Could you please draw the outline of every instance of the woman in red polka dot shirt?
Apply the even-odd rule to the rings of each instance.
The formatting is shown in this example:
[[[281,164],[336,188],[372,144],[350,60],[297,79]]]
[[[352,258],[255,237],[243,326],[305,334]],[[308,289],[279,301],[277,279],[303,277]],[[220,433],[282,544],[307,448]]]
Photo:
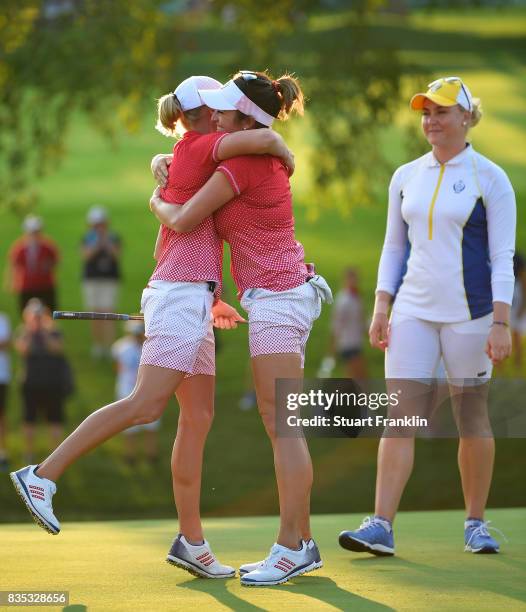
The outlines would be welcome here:
[[[180,407],[179,426],[172,457],[173,483],[181,533],[174,542],[167,560],[203,577],[231,577],[236,571],[217,562],[203,536],[199,511],[202,458],[205,441],[213,418],[215,372],[214,349],[211,316],[218,318],[224,327],[234,327],[241,318],[234,309],[218,301],[212,309],[214,288],[221,283],[222,240],[217,236],[213,221],[209,218],[196,225],[194,230],[183,235],[164,227],[160,230],[156,247],[157,265],[142,296],[141,306],[145,317],[146,335],[136,387],[129,396],[93,412],[40,466],[29,466],[13,474],[13,480],[38,523],[53,534],[60,532],[60,525],[53,512],[51,499],[56,490],[55,481],[71,463],[112,436],[133,425],[152,422],[160,417],[170,397],[176,392]],[[222,160],[245,153],[257,154],[272,153],[290,160],[291,156],[279,135],[250,133],[228,134],[217,132],[211,110],[203,104],[199,91],[209,91],[220,87],[220,83],[208,77],[191,77],[181,83],[174,92],[162,97],[158,105],[158,129],[173,136],[178,130],[185,133],[175,145],[167,185],[162,194],[170,202],[182,204],[202,187]],[[24,492],[38,490],[38,497],[26,499]]]
[[[275,379],[281,378],[302,380],[305,347],[311,327],[320,314],[321,302],[333,300],[330,290],[323,278],[314,274],[311,266],[305,265],[303,246],[295,240],[289,173],[282,161],[269,155],[257,156],[241,156],[221,162],[207,184],[183,206],[175,208],[164,203],[157,189],[150,203],[152,210],[165,225],[182,234],[191,231],[213,213],[218,236],[230,244],[232,263],[231,271],[243,306],[249,314],[249,334],[251,358],[260,414],[273,446],[280,501],[281,523],[276,545],[262,564],[249,564],[241,569],[243,584],[276,584],[321,566],[321,559],[310,533],[309,518],[309,501],[312,482],[312,467],[307,445],[303,437],[276,435]],[[267,132],[272,123],[275,118],[286,119],[292,111],[303,113],[303,97],[298,81],[288,75],[274,81],[266,73],[242,71],[219,90],[200,92],[203,100],[214,112],[220,133],[250,130]],[[287,561],[279,562],[282,555]]]

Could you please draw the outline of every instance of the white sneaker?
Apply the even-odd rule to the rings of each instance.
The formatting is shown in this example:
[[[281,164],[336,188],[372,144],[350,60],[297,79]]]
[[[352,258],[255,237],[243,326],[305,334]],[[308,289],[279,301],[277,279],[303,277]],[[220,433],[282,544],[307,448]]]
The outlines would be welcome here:
[[[258,568],[241,576],[241,584],[245,586],[265,586],[281,584],[286,582],[292,578],[313,570],[317,562],[313,548],[308,546],[303,540],[301,550],[296,551],[278,544],[273,545],[269,555]]]
[[[216,559],[206,539],[202,545],[191,545],[181,533],[175,539],[167,556],[166,561],[171,564],[183,569],[196,576],[206,578],[229,578],[235,576],[235,568],[220,564]]]
[[[244,564],[240,566],[238,571],[240,576],[244,576],[243,575],[251,572],[258,569],[258,568],[262,567],[266,560],[262,560],[258,562]]]
[[[310,549],[314,556],[314,567],[305,571],[307,573],[323,567],[323,563],[321,559],[319,551],[317,546],[313,539],[309,539],[311,540],[306,541],[307,547]],[[241,576],[257,569],[264,564],[265,560],[259,561],[259,562],[243,564],[238,570],[240,575]]]
[[[36,523],[51,534],[55,535],[60,532],[60,524],[53,512],[51,500],[56,491],[56,486],[54,482],[45,478],[39,477],[34,473],[38,465],[31,465],[9,474],[17,492],[24,502]]]

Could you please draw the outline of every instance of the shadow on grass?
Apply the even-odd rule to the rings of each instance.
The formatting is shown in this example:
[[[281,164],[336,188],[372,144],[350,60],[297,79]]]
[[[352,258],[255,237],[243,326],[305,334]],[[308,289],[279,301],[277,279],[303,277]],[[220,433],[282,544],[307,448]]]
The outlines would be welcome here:
[[[230,581],[226,580],[210,580],[195,578],[179,584],[178,583],[177,588],[183,588],[207,594],[212,596],[219,602],[231,610],[245,612],[265,612],[265,608],[261,608],[246,601],[228,590],[228,585]]]
[[[390,557],[384,556],[361,556],[363,557],[353,558],[348,561],[352,564],[368,564],[374,566],[386,566],[393,565],[397,567],[408,567],[414,569],[422,569],[427,568],[431,569],[431,567],[423,564],[414,562],[399,556],[394,556]]]
[[[338,586],[334,581],[327,577],[303,576],[283,585],[263,587],[250,587],[252,592],[264,589],[275,589],[277,593],[285,591],[286,592],[308,597],[333,606],[339,609],[350,609],[355,607],[361,611],[386,611],[395,609],[383,604],[364,598]],[[250,603],[227,589],[229,581],[219,580],[205,580],[193,579],[176,586],[179,588],[184,588],[208,594],[214,597],[221,604],[233,610],[247,612],[262,612],[266,609]]]
[[[362,611],[381,611],[394,610],[394,608],[370,599],[365,598],[340,587],[331,578],[320,576],[305,576],[298,580],[287,583],[281,587],[284,590],[293,593],[301,594],[331,605],[339,609],[356,609]]]
[[[371,556],[356,558],[349,561],[350,565],[370,566],[375,571],[392,571],[389,579],[410,585],[416,585],[436,591],[444,591],[448,589],[453,593],[457,589],[472,589],[480,594],[497,595],[515,600],[522,603],[526,602],[526,587],[520,582],[519,573],[524,573],[525,563],[517,559],[508,557],[504,554],[500,555],[468,555],[461,571],[458,567],[444,568],[411,561],[397,556],[391,557],[377,557]],[[501,564],[508,567],[503,574],[496,571],[495,564]],[[476,568],[467,565],[472,559],[480,566]],[[513,572],[517,571],[517,581],[512,578],[509,569]],[[396,573],[396,569],[407,569],[409,572]]]

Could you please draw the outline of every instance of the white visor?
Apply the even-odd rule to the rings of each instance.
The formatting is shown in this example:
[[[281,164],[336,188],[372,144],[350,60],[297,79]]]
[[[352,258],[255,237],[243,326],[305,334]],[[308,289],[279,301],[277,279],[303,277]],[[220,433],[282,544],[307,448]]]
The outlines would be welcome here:
[[[210,108],[217,110],[238,110],[243,113],[254,118],[258,122],[266,126],[270,127],[274,121],[274,117],[264,111],[246,96],[234,82],[230,79],[221,89],[211,90],[199,90],[199,94],[204,103]]]

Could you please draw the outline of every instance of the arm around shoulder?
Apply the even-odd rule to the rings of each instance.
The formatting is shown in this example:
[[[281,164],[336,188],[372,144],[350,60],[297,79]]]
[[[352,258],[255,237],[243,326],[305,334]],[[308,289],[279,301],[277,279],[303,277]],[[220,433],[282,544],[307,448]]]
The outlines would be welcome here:
[[[235,194],[228,180],[222,172],[216,171],[203,187],[189,200],[182,206],[176,206],[166,203],[158,197],[152,197],[150,203],[152,211],[163,224],[179,233],[186,233],[191,231],[205,219],[233,198]]]
[[[254,154],[269,154],[278,157],[282,157],[286,154],[288,150],[284,140],[278,133],[271,129],[262,128],[258,129],[247,130],[231,133],[222,138],[218,145],[216,156],[219,160],[224,160],[243,155]]]

